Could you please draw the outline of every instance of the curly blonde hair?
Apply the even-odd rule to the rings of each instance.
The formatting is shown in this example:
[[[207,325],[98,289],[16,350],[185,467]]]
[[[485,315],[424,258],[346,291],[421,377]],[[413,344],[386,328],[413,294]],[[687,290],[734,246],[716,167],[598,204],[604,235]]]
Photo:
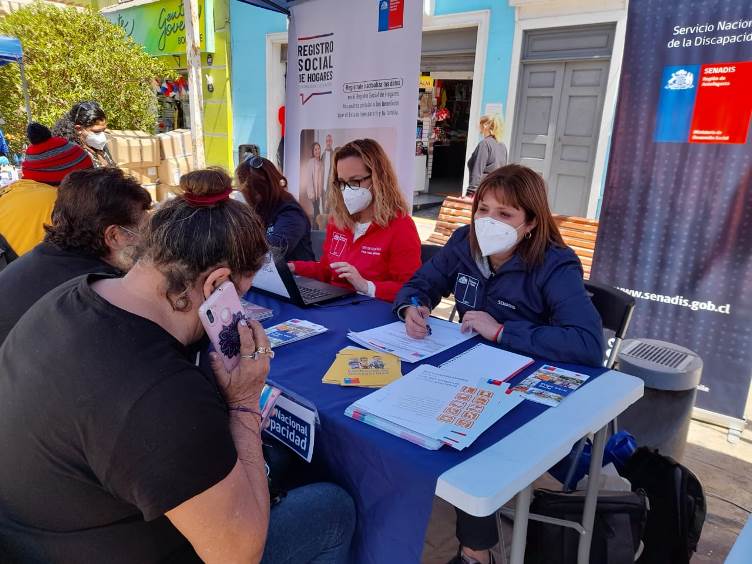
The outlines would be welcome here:
[[[503,127],[501,119],[499,115],[495,114],[485,115],[480,118],[480,124],[481,128],[487,127],[489,134],[493,136],[497,140],[495,141],[501,142],[503,131]]]
[[[345,228],[352,229],[356,221],[347,211],[337,177],[337,165],[339,160],[351,157],[357,157],[361,159],[371,175],[374,212],[373,221],[378,225],[384,227],[396,217],[409,214],[408,206],[399,188],[396,174],[390,160],[379,143],[372,139],[358,139],[348,143],[336,151],[334,155],[331,175],[328,181],[328,201],[335,224],[340,229]]]

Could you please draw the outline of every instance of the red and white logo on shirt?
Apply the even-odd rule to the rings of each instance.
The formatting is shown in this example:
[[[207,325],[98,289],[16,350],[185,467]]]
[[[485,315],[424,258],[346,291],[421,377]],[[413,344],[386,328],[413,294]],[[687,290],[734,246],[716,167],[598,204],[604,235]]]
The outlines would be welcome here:
[[[361,250],[362,254],[373,256],[381,256],[382,252],[382,247],[370,246],[362,245]]]
[[[330,249],[329,254],[335,257],[341,257],[347,245],[348,241],[348,237],[343,234],[338,232],[334,232],[332,236],[332,243]]]

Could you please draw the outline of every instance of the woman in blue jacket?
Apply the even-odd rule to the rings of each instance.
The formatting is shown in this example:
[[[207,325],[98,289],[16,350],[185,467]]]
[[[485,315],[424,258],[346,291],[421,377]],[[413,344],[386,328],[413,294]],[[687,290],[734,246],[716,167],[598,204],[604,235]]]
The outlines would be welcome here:
[[[287,261],[301,260],[310,261],[315,260],[310,236],[311,228],[310,220],[296,199],[286,190],[287,181],[270,160],[250,154],[235,170],[240,189],[247,203],[259,214],[267,229],[267,239],[270,245],[281,252]]]
[[[473,329],[486,339],[518,352],[548,360],[579,364],[598,365],[603,362],[604,344],[601,320],[585,290],[581,264],[575,253],[564,243],[548,205],[545,183],[535,171],[521,165],[506,165],[489,174],[480,184],[473,203],[471,225],[457,230],[442,249],[405,284],[395,300],[395,310],[405,322],[407,334],[415,338],[425,338],[428,330],[426,318],[442,298],[453,292],[464,331]],[[458,510],[457,535],[462,547],[455,562],[489,562],[490,550],[498,541],[494,517],[476,518]]]

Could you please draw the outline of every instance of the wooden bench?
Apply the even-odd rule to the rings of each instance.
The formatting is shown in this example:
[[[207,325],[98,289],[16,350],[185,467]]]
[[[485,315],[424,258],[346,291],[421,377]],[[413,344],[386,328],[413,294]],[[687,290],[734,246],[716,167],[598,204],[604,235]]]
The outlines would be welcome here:
[[[589,278],[593,257],[599,221],[591,219],[573,216],[554,215],[565,243],[572,248],[580,259],[583,267],[585,278]],[[471,218],[472,200],[449,196],[445,199],[441,206],[437,220],[436,227],[427,240],[429,244],[444,245],[455,230],[461,226],[470,224]]]

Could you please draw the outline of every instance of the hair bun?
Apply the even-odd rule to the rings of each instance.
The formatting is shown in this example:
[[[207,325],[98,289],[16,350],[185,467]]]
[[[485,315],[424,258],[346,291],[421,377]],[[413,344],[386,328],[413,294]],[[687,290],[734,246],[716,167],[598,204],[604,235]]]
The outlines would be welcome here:
[[[49,140],[52,136],[51,131],[45,126],[37,122],[32,122],[27,127],[27,135],[29,142],[33,145],[39,144]]]
[[[196,196],[212,196],[222,194],[232,189],[232,179],[229,174],[219,167],[207,167],[209,168],[192,171],[183,175],[180,179],[180,187],[184,195],[190,194]]]
[[[232,179],[224,170],[218,167],[209,167],[209,168],[193,171],[182,176],[180,180],[180,187],[182,191],[182,199],[194,207],[211,207],[230,198],[232,190]]]

